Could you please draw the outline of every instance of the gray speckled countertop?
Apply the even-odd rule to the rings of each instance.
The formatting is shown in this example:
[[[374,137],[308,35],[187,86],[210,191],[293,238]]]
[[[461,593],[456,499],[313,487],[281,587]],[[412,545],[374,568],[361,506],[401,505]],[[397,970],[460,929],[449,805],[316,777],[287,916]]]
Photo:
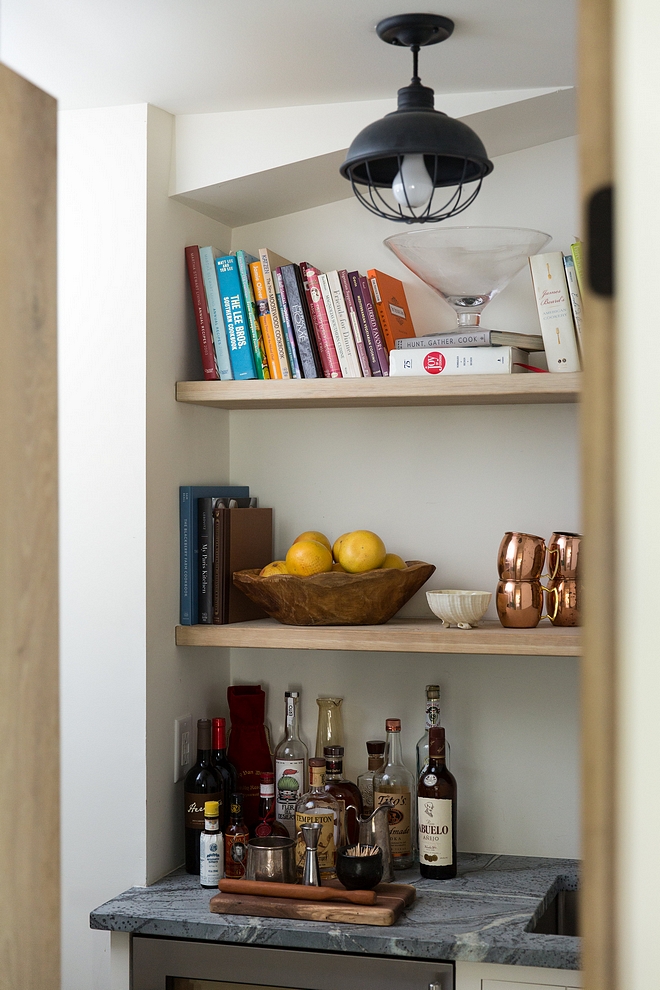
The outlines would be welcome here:
[[[90,917],[91,928],[97,929],[240,944],[346,952],[423,959],[456,960],[579,970],[580,942],[578,937],[532,934],[526,930],[533,916],[538,915],[557,888],[577,889],[578,862],[571,860],[460,853],[458,876],[450,881],[421,880],[417,869],[396,874],[396,881],[416,884],[418,894],[415,902],[392,927],[382,927],[210,914],[209,907],[211,892],[200,887],[198,879],[178,870],[152,886],[132,888],[93,911]]]

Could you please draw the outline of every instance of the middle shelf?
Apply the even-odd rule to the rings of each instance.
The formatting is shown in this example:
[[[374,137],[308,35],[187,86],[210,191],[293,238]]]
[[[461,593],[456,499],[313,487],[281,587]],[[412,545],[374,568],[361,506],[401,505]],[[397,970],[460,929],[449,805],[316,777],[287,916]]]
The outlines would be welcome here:
[[[495,621],[484,621],[476,630],[444,629],[437,619],[408,619],[394,619],[384,625],[350,626],[288,626],[271,619],[266,619],[223,625],[178,625],[175,636],[177,646],[196,646],[383,652],[535,656],[581,656],[580,629],[567,627],[555,627],[545,620],[538,627],[531,629],[507,629]]]

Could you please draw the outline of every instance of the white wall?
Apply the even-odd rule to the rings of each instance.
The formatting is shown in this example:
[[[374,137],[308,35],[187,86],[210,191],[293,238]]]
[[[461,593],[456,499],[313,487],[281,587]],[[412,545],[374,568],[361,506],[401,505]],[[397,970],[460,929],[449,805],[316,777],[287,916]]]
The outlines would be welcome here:
[[[351,528],[372,528],[403,557],[429,560],[438,567],[432,586],[495,589],[497,548],[505,530],[516,529],[549,536],[554,529],[579,530],[577,409],[573,405],[399,409],[244,411],[231,413],[231,481],[246,483],[275,513],[275,550],[280,557],[300,531],[319,528],[332,539]],[[462,850],[572,856],[578,855],[578,765],[577,662],[571,659],[483,658],[317,653],[291,654],[233,650],[232,680],[260,680],[270,686],[269,714],[275,728],[281,726],[282,691],[299,683],[304,692],[303,708],[308,738],[314,742],[315,695],[334,690],[345,697],[348,771],[357,774],[366,762],[364,740],[381,735],[386,716],[402,717],[404,750],[414,766],[414,745],[423,728],[424,685],[437,679],[443,684],[445,718],[452,742],[461,795],[460,844]],[[397,225],[377,220],[351,199],[232,231],[232,246],[254,251],[265,245],[293,260],[308,259],[322,268],[375,266],[403,278],[418,334],[451,325],[454,314],[380,243]],[[553,234],[553,248],[568,248],[577,230],[575,140],[567,139],[501,157],[467,219],[473,225],[532,226]],[[529,274],[525,270],[486,311],[488,324],[503,328],[539,332]],[[421,591],[402,614],[429,614]]]

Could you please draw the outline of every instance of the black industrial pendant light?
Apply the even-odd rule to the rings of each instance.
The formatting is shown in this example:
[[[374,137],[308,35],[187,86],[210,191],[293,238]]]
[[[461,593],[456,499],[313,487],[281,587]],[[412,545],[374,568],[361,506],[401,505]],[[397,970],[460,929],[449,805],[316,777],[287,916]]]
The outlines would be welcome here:
[[[413,76],[410,85],[398,90],[398,109],[364,128],[352,142],[339,172],[350,181],[356,197],[371,212],[386,219],[410,224],[438,222],[462,212],[473,202],[480,190],[483,178],[494,169],[480,138],[465,124],[434,109],[434,91],[422,84],[418,74],[419,48],[446,40],[453,32],[454,22],[446,17],[430,14],[404,14],[384,19],[376,27],[379,37],[389,44],[411,48],[413,55]],[[390,189],[395,202],[390,202],[380,190]],[[450,196],[437,191],[451,188]]]

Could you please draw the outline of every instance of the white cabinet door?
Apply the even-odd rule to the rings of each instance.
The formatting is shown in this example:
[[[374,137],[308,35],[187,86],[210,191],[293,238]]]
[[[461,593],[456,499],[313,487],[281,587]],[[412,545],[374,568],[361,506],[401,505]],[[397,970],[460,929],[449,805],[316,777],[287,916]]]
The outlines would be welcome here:
[[[524,983],[506,981],[492,980],[482,980],[482,990],[574,990],[569,986],[561,987],[554,985],[524,982]]]

